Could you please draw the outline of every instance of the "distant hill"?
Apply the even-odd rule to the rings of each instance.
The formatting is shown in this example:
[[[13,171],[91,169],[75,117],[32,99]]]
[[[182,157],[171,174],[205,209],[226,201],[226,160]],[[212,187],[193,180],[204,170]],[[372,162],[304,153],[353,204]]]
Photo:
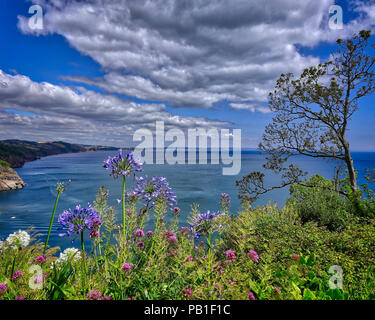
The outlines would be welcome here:
[[[22,167],[25,162],[32,161],[47,156],[68,153],[86,152],[104,150],[115,150],[118,148],[96,145],[92,145],[72,144],[60,141],[46,142],[38,142],[18,140],[2,140],[0,143],[0,159],[9,163],[14,168]]]

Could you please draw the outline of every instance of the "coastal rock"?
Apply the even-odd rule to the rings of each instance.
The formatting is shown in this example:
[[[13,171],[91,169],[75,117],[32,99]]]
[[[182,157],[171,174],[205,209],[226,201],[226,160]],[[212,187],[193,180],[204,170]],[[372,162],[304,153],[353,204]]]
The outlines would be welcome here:
[[[25,185],[24,181],[21,179],[15,170],[9,167],[0,166],[0,192],[2,191],[6,191],[20,189],[24,187]]]

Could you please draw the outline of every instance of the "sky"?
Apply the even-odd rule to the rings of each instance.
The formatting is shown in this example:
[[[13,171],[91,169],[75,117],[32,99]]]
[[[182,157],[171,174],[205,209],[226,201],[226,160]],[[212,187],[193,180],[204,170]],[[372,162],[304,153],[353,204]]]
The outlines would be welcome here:
[[[137,129],[154,129],[156,121],[164,121],[166,129],[178,128],[184,131],[190,128],[225,128],[242,130],[242,148],[257,148],[265,127],[273,117],[268,107],[268,95],[281,73],[291,72],[297,75],[305,68],[326,61],[334,50],[336,38],[347,38],[362,29],[375,30],[375,1],[293,0],[135,0],[80,1],[76,0],[0,0],[0,139],[19,139],[37,141],[61,140],[73,143],[110,145],[118,147],[136,145],[131,138]],[[353,117],[348,136],[353,151],[375,151],[374,108],[375,97],[367,97],[361,101],[359,110]],[[43,29],[31,29],[29,8],[36,3],[43,9]],[[329,27],[331,5],[340,5],[343,10],[343,29],[333,29]]]

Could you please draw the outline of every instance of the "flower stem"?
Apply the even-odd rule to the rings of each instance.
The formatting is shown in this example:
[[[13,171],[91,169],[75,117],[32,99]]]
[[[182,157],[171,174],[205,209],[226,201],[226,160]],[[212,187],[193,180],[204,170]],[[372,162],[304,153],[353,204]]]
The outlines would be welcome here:
[[[52,214],[49,226],[49,228],[45,244],[43,252],[43,254],[45,254],[47,249],[48,244],[51,231],[53,223],[56,210],[58,201],[59,200],[60,192],[58,192],[56,198],[53,211]]]
[[[207,240],[208,244],[208,253],[207,257],[208,263],[208,272],[211,273],[211,233],[209,233],[208,236]]]
[[[123,176],[123,182],[122,199],[122,203],[123,219],[123,237],[125,241],[126,232],[125,227],[126,212],[125,214],[125,176]]]
[[[82,283],[83,289],[85,286],[86,271],[85,258],[85,252],[84,241],[83,232],[82,230],[80,234],[81,236],[81,243],[82,259],[83,274],[82,277]]]
[[[81,236],[81,246],[83,259],[84,261],[85,255],[84,240],[83,237],[83,232],[82,230],[80,234]]]

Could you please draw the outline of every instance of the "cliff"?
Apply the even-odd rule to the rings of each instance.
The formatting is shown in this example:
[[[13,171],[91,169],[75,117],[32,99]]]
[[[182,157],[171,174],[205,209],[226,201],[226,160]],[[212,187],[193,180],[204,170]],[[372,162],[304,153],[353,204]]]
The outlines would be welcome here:
[[[36,160],[42,157],[66,153],[71,153],[104,150],[116,150],[116,148],[103,146],[75,144],[72,144],[60,141],[46,142],[38,142],[18,140],[2,140],[0,143],[0,160],[6,161],[14,168],[22,167],[25,162]]]
[[[25,184],[21,178],[19,176],[16,171],[9,166],[3,162],[1,162],[0,165],[0,192],[2,191],[6,191],[18,189],[24,188]]]

